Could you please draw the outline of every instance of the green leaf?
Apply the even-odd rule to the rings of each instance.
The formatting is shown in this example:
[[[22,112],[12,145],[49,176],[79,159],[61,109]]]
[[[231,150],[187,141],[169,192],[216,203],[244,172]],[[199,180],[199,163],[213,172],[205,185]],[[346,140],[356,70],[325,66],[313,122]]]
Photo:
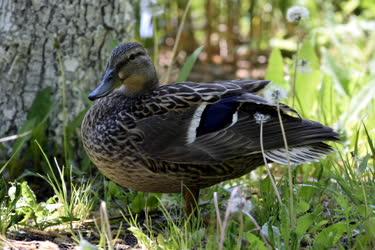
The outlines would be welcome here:
[[[316,184],[306,184],[302,186],[301,186],[299,190],[298,195],[299,199],[300,199],[306,202],[311,202],[311,200],[316,194],[319,190],[317,186],[314,185]]]
[[[35,132],[38,134],[39,131],[37,131],[40,125],[45,122],[49,115],[51,111],[53,106],[52,97],[52,88],[48,87],[38,92],[34,100],[32,105],[29,110],[27,115],[27,119],[20,129],[19,134],[25,133],[26,132],[31,131],[31,134]],[[25,143],[30,137],[30,136],[25,136],[20,138],[16,140],[15,144],[13,146],[13,152],[17,152],[11,157],[14,159],[18,158],[20,150]]]
[[[268,176],[259,182],[259,188],[261,195],[262,198],[260,206],[263,207],[262,212],[260,215],[264,221],[270,219],[268,218],[274,214],[272,213],[277,213],[278,207],[276,204],[277,202],[277,198],[271,182]]]
[[[204,47],[202,46],[198,48],[197,48],[187,59],[184,65],[181,70],[177,80],[177,82],[181,82],[186,81],[197,59],[199,55],[202,51]]]
[[[368,9],[369,12],[374,13],[375,13],[375,2],[372,0],[363,0],[361,1],[360,2],[360,6],[364,8],[364,9]]]
[[[120,200],[124,200],[126,199],[126,195],[124,192],[122,187],[115,183],[111,181],[107,181],[109,182],[106,182],[106,194],[107,200],[116,199]]]
[[[159,203],[159,199],[157,195],[155,194],[149,194],[147,198],[147,208],[152,209],[154,209],[158,207]]]
[[[27,182],[23,181],[21,185],[21,195],[26,203],[26,205],[31,206],[29,207],[34,207],[37,203],[36,197],[34,193],[31,189],[27,183]]]
[[[333,83],[332,77],[327,75],[323,75],[323,81],[319,91],[319,97],[320,113],[321,111],[326,123],[330,124],[337,120],[337,116],[338,112],[341,107],[340,105],[337,105],[339,96],[336,94],[335,87]]]
[[[314,48],[314,44],[312,40],[307,40],[304,42],[303,43],[299,52],[299,59],[307,60],[308,61],[308,65],[311,69],[315,70],[319,70],[320,68],[320,62],[318,56],[317,56]]]
[[[10,189],[8,190],[8,194],[11,199],[8,207],[15,208],[18,201],[22,195],[21,194],[21,189],[17,183],[14,183]]]
[[[317,229],[321,228],[327,224],[328,224],[329,221],[327,220],[323,220],[319,221],[315,226],[315,229]]]
[[[337,247],[336,245],[343,235],[343,234],[347,232],[347,226],[345,221],[342,221],[324,228],[317,236],[315,240],[313,248],[316,249],[325,249],[333,247]]]
[[[289,208],[285,205],[283,204],[281,207],[279,217],[281,221],[280,227],[280,231],[284,241],[290,243],[290,239],[292,228],[290,222]]]
[[[28,112],[27,117],[28,121],[30,119],[35,119],[37,124],[43,121],[49,113],[50,112],[53,105],[52,100],[52,87],[48,87],[38,92],[35,98],[31,107]]]
[[[302,214],[306,212],[307,212],[310,207],[310,204],[303,200],[301,200],[297,203],[296,212],[298,214]]]
[[[346,95],[350,96],[349,89],[349,85],[351,81],[350,75],[350,71],[349,71],[341,66],[340,64],[336,62],[337,58],[335,58],[326,51],[323,50],[323,55],[325,59],[325,67],[328,74],[331,75],[337,88],[339,89],[341,93],[345,93]]]
[[[313,215],[309,213],[302,216],[297,219],[296,229],[296,233],[299,241],[302,239],[304,235],[313,223],[314,221],[314,217]]]
[[[282,56],[280,51],[278,48],[274,48],[271,53],[269,60],[265,78],[282,87],[288,89],[289,87],[287,83],[284,78],[284,65]]]
[[[299,58],[298,62],[296,82],[296,87],[295,85],[297,99],[303,112],[309,111],[309,114],[317,98],[318,91],[321,81],[321,74],[319,68],[319,63],[313,47],[311,41],[306,41],[302,46],[298,58]],[[303,61],[306,66],[300,66]]]
[[[348,122],[353,122],[357,120],[360,115],[360,112],[367,109],[371,104],[374,99],[375,95],[375,80],[371,80],[366,86],[364,81],[363,84],[365,85],[350,99],[350,103],[349,107],[346,108],[344,113],[342,113],[340,119],[339,124],[344,124]]]
[[[69,142],[75,140],[73,139],[79,137],[79,136],[77,132],[77,128],[79,130],[85,115],[87,111],[87,109],[84,109],[78,114],[70,121],[69,122],[66,127],[66,135],[67,139]],[[71,146],[73,147],[68,147],[67,152],[68,150],[68,159],[72,159],[74,154],[76,153],[77,147]],[[81,165],[81,169],[84,170],[85,168],[84,169]],[[39,140],[38,140],[39,142],[41,141]]]
[[[260,238],[255,235],[251,233],[247,233],[246,236],[246,238],[249,242],[249,249],[260,250],[266,250],[268,249],[265,244]]]
[[[22,137],[18,138],[15,143],[14,143],[12,152],[16,152],[12,156],[13,159],[17,159],[19,156],[19,152],[20,150],[28,139],[30,138],[30,135],[32,131],[35,126],[35,119],[29,119],[25,121],[25,122],[22,126],[19,131],[20,131],[19,134],[29,132],[29,135]]]
[[[340,194],[336,194],[338,195],[335,195],[335,199],[338,204],[340,207],[341,208],[345,210],[351,210],[351,206],[346,196]]]
[[[375,229],[374,231],[375,225],[375,217],[371,217],[366,220],[365,219],[364,225],[366,233],[370,235],[373,238],[371,239],[375,239]]]
[[[30,188],[27,183],[28,182],[22,182],[20,186],[21,188],[21,195],[19,199],[17,200],[16,205],[16,213],[19,215],[23,216],[22,222],[26,222],[30,219],[36,219],[35,212],[39,209],[35,194],[34,193]]]
[[[132,211],[136,213],[140,213],[145,207],[145,197],[144,193],[140,192],[139,191],[133,200],[130,206]]]

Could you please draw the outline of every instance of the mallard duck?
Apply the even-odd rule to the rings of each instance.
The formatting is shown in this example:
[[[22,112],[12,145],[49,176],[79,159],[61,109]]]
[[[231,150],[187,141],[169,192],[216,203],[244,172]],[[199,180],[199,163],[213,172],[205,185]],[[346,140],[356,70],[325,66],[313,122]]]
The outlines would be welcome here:
[[[164,85],[160,85],[155,68],[147,52],[139,43],[130,42],[119,46],[113,50],[100,84],[89,95],[89,99],[95,101],[82,122],[82,136],[84,148],[92,161],[106,177],[123,186],[137,191],[169,193],[184,192],[186,210],[190,213],[195,208],[200,189],[231,179],[239,177],[264,164],[260,138],[260,126],[263,126],[263,143],[264,155],[268,161],[283,164],[288,163],[288,154],[292,164],[300,164],[317,160],[331,152],[332,148],[323,141],[338,141],[338,134],[332,129],[317,122],[303,119],[291,108],[282,104],[276,105],[257,95],[269,82],[264,80],[235,80],[206,83],[183,82]],[[289,149],[285,149],[276,107],[280,109]]]

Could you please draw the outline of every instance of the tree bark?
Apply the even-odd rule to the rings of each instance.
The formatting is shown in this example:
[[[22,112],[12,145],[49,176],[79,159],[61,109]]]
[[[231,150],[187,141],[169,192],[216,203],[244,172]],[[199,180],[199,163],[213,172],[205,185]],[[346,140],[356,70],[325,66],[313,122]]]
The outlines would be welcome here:
[[[20,127],[27,117],[27,112],[39,90],[50,87],[52,91],[53,107],[52,111],[51,128],[57,135],[61,135],[63,122],[62,107],[62,82],[66,82],[66,106],[69,120],[74,117],[87,106],[86,98],[88,91],[98,83],[113,46],[117,42],[129,41],[133,36],[135,18],[134,17],[133,1],[125,0],[72,0],[68,1],[50,0],[0,0],[0,138],[17,133]]]

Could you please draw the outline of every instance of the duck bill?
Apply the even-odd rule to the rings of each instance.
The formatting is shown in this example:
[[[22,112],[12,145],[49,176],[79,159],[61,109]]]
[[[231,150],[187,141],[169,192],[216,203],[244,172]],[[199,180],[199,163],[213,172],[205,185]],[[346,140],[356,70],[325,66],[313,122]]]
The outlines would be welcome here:
[[[113,70],[107,69],[100,83],[88,96],[89,100],[93,101],[100,98],[105,96],[112,92],[112,91],[115,87],[115,79]]]

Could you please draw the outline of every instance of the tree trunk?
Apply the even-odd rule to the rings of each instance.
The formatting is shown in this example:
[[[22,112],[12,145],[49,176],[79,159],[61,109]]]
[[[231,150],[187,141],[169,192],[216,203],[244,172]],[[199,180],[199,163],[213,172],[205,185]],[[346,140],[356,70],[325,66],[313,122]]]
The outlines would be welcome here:
[[[134,15],[132,0],[72,0],[68,1],[48,0],[0,0],[0,139],[17,133],[27,117],[27,113],[37,94],[40,90],[50,86],[52,103],[50,130],[55,134],[55,138],[62,138],[63,125],[66,123],[65,118],[72,119],[87,106],[86,97],[89,90],[96,86],[102,74],[107,60],[114,45],[119,42],[128,41],[133,37]],[[63,116],[63,96],[66,101],[65,105],[67,116]]]

